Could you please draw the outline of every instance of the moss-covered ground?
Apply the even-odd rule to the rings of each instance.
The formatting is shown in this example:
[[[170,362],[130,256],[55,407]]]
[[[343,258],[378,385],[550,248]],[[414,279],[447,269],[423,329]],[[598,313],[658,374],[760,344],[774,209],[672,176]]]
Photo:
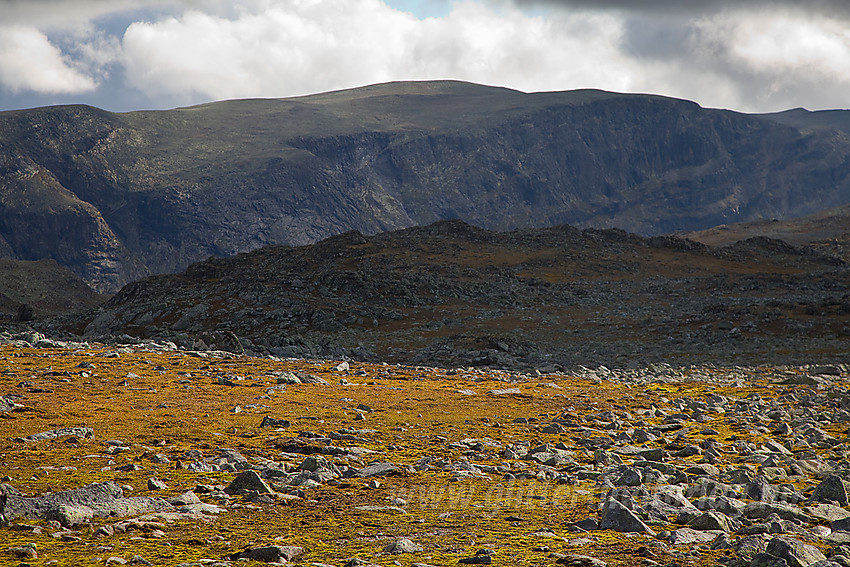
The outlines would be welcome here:
[[[667,400],[678,397],[703,398],[709,391],[737,397],[765,390],[758,384],[770,375],[748,377],[747,387],[711,386],[702,381],[634,387],[609,381],[599,383],[564,375],[518,378],[510,373],[419,368],[353,363],[349,371],[335,371],[336,362],[287,361],[231,356],[198,356],[177,352],[140,352],[103,347],[86,350],[24,350],[0,347],[0,394],[20,394],[18,410],[0,415],[0,478],[28,496],[64,490],[96,482],[116,481],[133,495],[175,496],[203,484],[228,484],[236,475],[231,472],[194,473],[183,468],[192,449],[214,458],[222,448],[235,449],[253,463],[259,457],[298,465],[300,460],[280,455],[279,441],[306,431],[324,433],[350,428],[372,430],[360,442],[335,441],[341,447],[358,446],[375,452],[361,458],[339,457],[336,462],[361,467],[373,460],[398,464],[401,474],[381,478],[378,488],[369,488],[369,479],[350,478],[306,490],[303,497],[259,504],[237,499],[213,520],[179,522],[160,529],[95,536],[96,527],[118,520],[101,518],[70,533],[43,521],[18,521],[0,531],[0,565],[18,565],[22,560],[5,553],[8,548],[34,542],[39,558],[25,560],[32,565],[72,566],[104,563],[107,558],[140,556],[158,566],[221,559],[248,546],[295,545],[305,548],[295,562],[341,565],[353,556],[380,565],[451,565],[485,547],[494,550],[494,565],[552,565],[551,551],[596,556],[611,565],[643,565],[647,560],[684,565],[715,565],[718,552],[707,551],[676,557],[654,547],[653,537],[604,531],[574,533],[569,522],[596,516],[599,490],[589,479],[563,485],[537,477],[535,464],[506,458],[489,441],[504,447],[519,441],[566,443],[581,463],[592,463],[593,454],[577,447],[571,433],[545,434],[539,428],[564,412],[581,422],[592,422],[594,413],[668,407]],[[501,473],[453,482],[453,473],[436,468],[425,472],[412,468],[424,455],[451,462],[472,458],[477,465],[508,466],[517,479],[505,480]],[[35,442],[21,440],[28,435],[64,427],[91,427],[94,439],[67,437]],[[306,372],[326,379],[331,385],[297,384],[270,391],[281,371]],[[385,545],[396,537],[409,537],[424,547],[421,553],[394,555],[381,553]],[[723,437],[751,434],[719,418],[705,423]],[[265,415],[292,422],[286,430],[259,427]],[[357,510],[363,506],[401,505],[406,512]],[[168,490],[148,491],[147,480],[154,476],[166,482]],[[130,449],[107,455],[109,440],[119,440]],[[517,387],[521,393],[494,395],[487,391]],[[458,442],[476,438],[481,444],[474,451]],[[163,454],[172,462],[157,465],[151,458]],[[128,463],[139,464],[139,470],[116,471]],[[359,419],[358,403],[372,408]],[[219,385],[222,375],[237,385]]]

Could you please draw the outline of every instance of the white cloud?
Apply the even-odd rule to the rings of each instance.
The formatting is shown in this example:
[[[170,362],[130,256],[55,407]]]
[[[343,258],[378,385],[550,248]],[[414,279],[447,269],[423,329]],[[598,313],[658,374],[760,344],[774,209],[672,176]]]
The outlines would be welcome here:
[[[534,18],[512,7],[499,10],[477,1],[458,2],[446,17],[421,19],[391,8],[379,0],[291,0],[245,4],[240,15],[231,18],[193,11],[163,21],[131,24],[124,35],[123,44],[128,74],[139,88],[189,96],[193,93],[213,99],[256,96],[272,97],[311,93],[390,80],[452,78],[537,90],[604,84],[611,88],[628,86],[626,63],[617,50],[618,23],[610,16],[585,14]]]
[[[79,93],[95,90],[96,82],[80,70],[54,46],[44,34],[35,28],[14,25],[0,27],[0,85],[12,92],[29,90],[41,93]]]
[[[755,0],[746,4],[729,0],[703,0],[686,3],[668,0],[443,0],[3,0],[5,27],[0,30],[0,90],[39,93],[82,93],[96,88],[99,100],[108,99],[107,86],[125,94],[131,89],[155,107],[227,98],[292,96],[393,80],[453,78],[532,91],[591,87],[626,92],[650,92],[691,99],[704,105],[756,111],[805,106],[811,108],[846,107],[850,83],[850,37],[846,11],[836,10],[846,0],[815,0],[803,7],[790,0]],[[123,70],[106,80],[108,71],[119,64]],[[418,16],[391,6],[414,10]],[[116,83],[124,75],[128,84]]]

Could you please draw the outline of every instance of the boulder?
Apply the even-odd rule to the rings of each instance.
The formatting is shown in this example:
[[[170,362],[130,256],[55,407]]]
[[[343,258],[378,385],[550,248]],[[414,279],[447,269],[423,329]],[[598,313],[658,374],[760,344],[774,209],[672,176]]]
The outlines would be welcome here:
[[[801,542],[795,539],[784,537],[775,537],[769,541],[766,549],[766,553],[785,560],[789,567],[806,567],[812,564],[826,559],[825,555],[814,546]]]
[[[602,518],[600,524],[600,529],[604,530],[609,529],[621,532],[630,532],[647,533],[654,536],[653,530],[648,527],[644,522],[631,511],[615,499],[610,499],[605,502],[602,512]]]

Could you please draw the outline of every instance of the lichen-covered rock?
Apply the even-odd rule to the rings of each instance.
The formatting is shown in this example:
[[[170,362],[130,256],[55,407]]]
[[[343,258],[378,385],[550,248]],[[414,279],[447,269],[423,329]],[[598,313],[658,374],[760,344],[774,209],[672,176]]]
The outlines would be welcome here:
[[[605,502],[602,512],[602,518],[600,524],[600,529],[610,529],[621,532],[632,532],[647,533],[654,536],[653,530],[646,525],[640,518],[618,501],[613,499],[610,499]]]
[[[415,553],[423,551],[422,546],[406,538],[401,538],[387,544],[384,548],[383,551],[387,553],[399,554],[408,553]]]
[[[825,555],[818,549],[812,545],[806,544],[795,539],[784,537],[775,537],[769,541],[766,550],[767,553],[785,560],[789,567],[806,567],[812,564],[826,559]]]
[[[268,485],[259,475],[255,470],[245,470],[237,475],[234,479],[225,489],[226,494],[237,494],[243,491],[255,491],[264,494],[273,494],[274,492]]]
[[[8,494],[3,512],[9,520],[18,518],[56,520],[65,526],[72,526],[87,522],[94,517],[116,516],[121,517],[160,511],[173,510],[172,506],[163,499],[146,497],[124,497],[122,488],[113,482],[90,484],[83,487],[36,497],[24,497],[19,494]]]
[[[832,502],[836,503],[840,506],[848,506],[848,495],[850,495],[850,484],[837,475],[829,475],[815,488],[810,498],[810,502]]]
[[[283,563],[291,561],[294,558],[303,553],[303,548],[296,546],[264,546],[266,547],[249,548],[237,553],[231,555],[231,559],[235,561],[242,560],[246,560],[270,563]]]

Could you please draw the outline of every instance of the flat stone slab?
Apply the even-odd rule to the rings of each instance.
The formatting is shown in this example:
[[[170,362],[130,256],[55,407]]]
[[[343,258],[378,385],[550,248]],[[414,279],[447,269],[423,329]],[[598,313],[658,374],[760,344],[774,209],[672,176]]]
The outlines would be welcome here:
[[[71,526],[87,522],[94,517],[123,517],[148,513],[174,510],[173,506],[163,499],[147,497],[124,497],[122,489],[112,481],[88,485],[83,487],[36,497],[25,497],[17,493],[8,494],[2,513],[11,521],[18,518],[33,519],[56,520],[65,526]]]
[[[669,542],[673,545],[687,545],[709,543],[713,541],[719,535],[725,534],[723,531],[713,530],[697,530],[685,527],[674,530],[669,537]]]

